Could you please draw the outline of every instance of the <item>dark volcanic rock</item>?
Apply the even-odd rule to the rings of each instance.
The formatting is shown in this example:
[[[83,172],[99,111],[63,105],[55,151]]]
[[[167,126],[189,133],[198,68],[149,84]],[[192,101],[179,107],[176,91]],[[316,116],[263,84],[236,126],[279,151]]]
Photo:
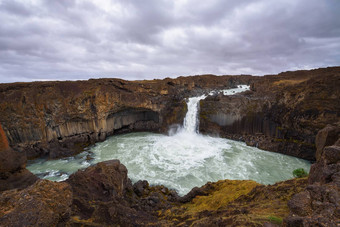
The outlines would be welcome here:
[[[231,96],[221,96],[209,97],[201,101],[200,106],[200,132],[207,134],[216,134],[227,138],[244,141],[249,145],[256,146],[262,149],[281,153],[313,161],[315,158],[316,147],[315,146],[315,138],[319,130],[330,124],[334,124],[340,121],[340,67],[321,69],[307,71],[302,71],[282,73],[275,76],[266,76],[254,79],[251,87],[251,91]],[[319,146],[318,151],[334,142],[337,139],[338,131],[327,128],[319,135]]]
[[[72,202],[72,193],[68,184],[64,183],[58,183],[45,180],[38,180],[36,183],[21,191],[15,190],[10,190],[0,194],[0,226],[56,226],[59,224],[63,224],[69,218],[71,210],[70,206]]]
[[[318,160],[321,158],[324,147],[332,145],[339,139],[340,139],[340,128],[336,126],[328,125],[325,128],[319,131],[316,137],[316,145],[317,143],[316,152],[316,159]]]
[[[288,205],[290,209],[290,216],[285,221],[285,226],[337,226],[340,222],[340,147],[334,145],[323,148],[321,155],[316,163],[312,165],[308,180],[309,184],[304,192],[294,195],[293,198],[289,201]],[[317,143],[316,146],[321,148],[325,143],[325,139],[321,140],[317,140],[321,145]],[[320,135],[329,129],[329,125],[327,128],[322,130],[318,135]]]
[[[28,158],[33,158],[44,156],[55,158],[74,155],[90,144],[100,141],[113,134],[140,131],[165,132],[171,124],[182,124],[186,111],[186,105],[184,99],[189,96],[200,94],[214,88],[229,88],[241,83],[250,83],[251,76],[224,76],[202,75],[204,76],[183,77],[172,79],[145,81],[126,81],[118,79],[100,79],[85,81],[43,82],[4,84],[0,84],[0,120],[11,146],[18,151],[26,152]]]
[[[119,160],[112,160],[110,161],[101,162],[84,170],[80,170],[75,173],[71,175],[67,181],[72,187],[73,192],[76,198],[85,198],[88,200],[96,200],[107,201],[115,197],[123,197],[125,194],[128,187],[131,187],[131,183],[127,176],[127,170],[124,165],[120,164]]]
[[[17,188],[21,189],[26,187],[34,183],[38,178],[35,176],[25,168],[26,162],[26,156],[23,155],[15,151],[8,146],[8,142],[3,130],[0,124],[0,192],[6,190]]]
[[[99,163],[84,170],[81,170],[71,175],[66,182],[71,185],[73,193],[73,203],[72,207],[73,213],[69,223],[74,224],[82,224],[93,225],[97,224],[108,225],[116,225],[131,226],[153,224],[158,223],[157,211],[166,207],[170,207],[172,203],[170,200],[174,201],[177,195],[163,186],[150,187],[147,181],[139,181],[133,186],[127,176],[127,168],[117,160],[112,160]]]

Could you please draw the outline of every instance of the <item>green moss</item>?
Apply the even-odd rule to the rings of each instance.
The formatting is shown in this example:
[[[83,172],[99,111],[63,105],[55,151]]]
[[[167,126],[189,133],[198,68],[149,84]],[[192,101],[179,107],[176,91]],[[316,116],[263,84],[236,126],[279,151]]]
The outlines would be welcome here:
[[[294,177],[299,178],[305,177],[309,175],[308,174],[303,168],[298,168],[300,169],[295,169],[293,172]]]
[[[283,221],[283,219],[279,217],[273,216],[269,216],[268,219],[271,223],[281,225]]]

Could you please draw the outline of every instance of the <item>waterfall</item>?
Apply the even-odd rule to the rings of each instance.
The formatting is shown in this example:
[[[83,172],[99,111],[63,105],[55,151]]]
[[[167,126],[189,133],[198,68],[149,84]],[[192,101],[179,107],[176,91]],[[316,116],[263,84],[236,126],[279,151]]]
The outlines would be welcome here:
[[[198,115],[199,105],[198,105],[200,100],[204,99],[208,96],[205,95],[201,95],[203,96],[193,97],[189,98],[187,103],[187,107],[188,109],[185,117],[184,120],[183,126],[185,131],[191,133],[198,133],[199,120]]]
[[[186,115],[184,119],[183,126],[184,131],[190,133],[195,134],[199,134],[199,119],[198,115],[199,105],[198,105],[200,100],[204,99],[208,96],[207,95],[203,95],[196,97],[192,97],[188,99],[187,106],[188,109]],[[224,95],[234,95],[236,94],[250,89],[250,85],[238,85],[237,88],[221,90],[210,91],[209,95],[215,95],[221,93]]]
[[[199,108],[199,101],[207,97],[206,96],[192,97],[187,100],[188,111],[185,117],[183,127],[169,136],[161,134],[147,133],[132,133],[112,136],[104,141],[90,147],[83,152],[73,157],[49,160],[40,159],[30,160],[27,167],[32,172],[45,179],[61,181],[66,180],[68,176],[78,170],[102,161],[118,159],[126,166],[129,172],[129,176],[133,182],[143,179],[148,180],[151,185],[163,185],[178,190],[180,195],[185,195],[194,187],[200,187],[208,181],[217,181],[223,179],[237,179],[242,180],[251,179],[263,184],[270,184],[291,178],[293,170],[299,168],[310,169],[310,163],[293,157],[262,151],[255,148],[246,146],[246,144],[221,138],[199,135],[198,130],[199,120],[198,116]],[[210,91],[214,94],[233,95],[243,90],[249,89],[249,86],[242,85],[237,88],[219,91]]]

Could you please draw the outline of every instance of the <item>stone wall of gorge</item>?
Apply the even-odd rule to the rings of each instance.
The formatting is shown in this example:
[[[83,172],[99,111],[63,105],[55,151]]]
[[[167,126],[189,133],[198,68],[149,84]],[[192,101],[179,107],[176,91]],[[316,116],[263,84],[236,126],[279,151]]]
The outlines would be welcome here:
[[[311,161],[315,160],[315,139],[317,132],[328,124],[336,126],[340,124],[340,67],[335,67],[308,71],[299,71],[282,73],[278,75],[266,76],[256,80],[251,86],[251,91],[232,96],[225,96],[221,95],[209,97],[201,101],[200,106],[200,131],[203,133],[217,135],[224,137],[247,142],[248,145],[256,146],[262,149],[281,153],[306,159]]]
[[[100,79],[84,81],[44,82],[0,84],[0,121],[8,138],[10,145],[15,150],[26,154],[28,158],[34,158],[44,156],[51,158],[73,155],[79,152],[85,147],[95,142],[104,140],[108,136],[119,133],[139,131],[166,132],[171,124],[182,124],[186,111],[185,98],[212,89],[230,88],[240,83],[250,83],[252,76],[224,76],[202,75],[204,76],[181,77],[174,79],[170,79],[146,81],[126,81],[118,79]]]

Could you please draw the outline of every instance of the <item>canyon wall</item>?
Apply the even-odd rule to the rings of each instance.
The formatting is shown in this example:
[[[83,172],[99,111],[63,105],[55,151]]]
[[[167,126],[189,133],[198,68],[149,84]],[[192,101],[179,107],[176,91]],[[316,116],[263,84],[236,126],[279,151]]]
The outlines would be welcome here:
[[[169,126],[173,124],[181,124],[186,112],[185,98],[213,88],[229,88],[241,83],[249,83],[253,79],[249,76],[225,76],[219,77],[211,75],[184,77],[183,78],[146,81],[126,81],[118,79],[100,79],[84,81],[44,82],[0,84],[0,121],[8,138],[11,147],[15,150],[32,158],[44,156],[51,158],[73,155],[79,152],[85,147],[95,142],[104,140],[108,136],[119,133],[138,131],[166,132]]]
[[[52,158],[74,155],[87,146],[114,134],[137,131],[148,131],[165,133],[172,124],[182,124],[186,111],[185,98],[212,90],[225,89],[241,84],[251,85],[251,91],[232,96],[217,95],[208,97],[200,102],[200,132],[248,142],[247,144],[271,151],[278,152],[310,160],[315,160],[315,137],[318,131],[328,125],[338,125],[340,121],[340,66],[306,71],[288,72],[260,77],[248,76],[222,76],[206,75],[147,81],[126,81],[119,79],[99,79],[84,81],[44,82],[0,84],[0,120],[11,147],[30,158],[45,156]]]
[[[340,67],[329,68],[306,71],[287,72],[276,75],[262,77],[255,79],[251,86],[251,91],[232,96],[225,96],[221,95],[208,97],[200,102],[200,131],[203,133],[217,135],[224,137],[247,142],[248,145],[256,146],[262,149],[281,153],[306,159],[311,161],[315,160],[315,138],[318,131],[328,125],[340,125]]]

